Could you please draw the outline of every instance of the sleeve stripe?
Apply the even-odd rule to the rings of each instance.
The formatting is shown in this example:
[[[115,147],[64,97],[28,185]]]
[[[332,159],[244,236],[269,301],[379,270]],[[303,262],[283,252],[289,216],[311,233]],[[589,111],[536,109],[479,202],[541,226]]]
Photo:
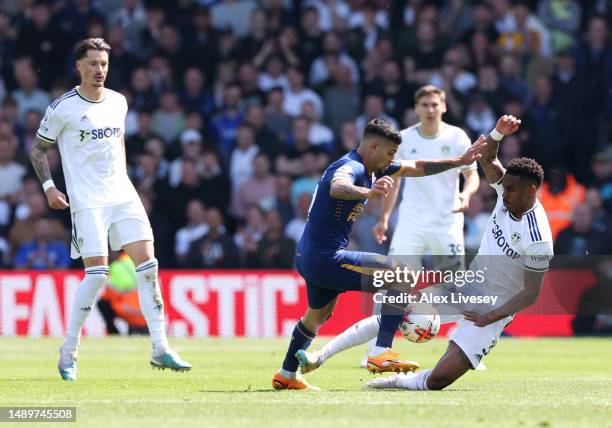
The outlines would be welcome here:
[[[56,141],[54,140],[49,138],[42,135],[38,132],[35,134],[40,138],[48,142],[54,143]]]
[[[549,270],[548,268],[540,268],[530,267],[526,265],[525,264],[525,269],[528,270],[536,272],[545,272]]]

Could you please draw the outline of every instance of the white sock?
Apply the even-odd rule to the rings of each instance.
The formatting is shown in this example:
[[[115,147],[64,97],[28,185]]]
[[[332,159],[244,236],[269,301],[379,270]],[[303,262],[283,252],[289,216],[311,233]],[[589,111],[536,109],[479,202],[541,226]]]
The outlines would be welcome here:
[[[281,375],[282,376],[288,379],[296,379],[297,375],[297,372],[291,372],[286,370],[282,368],[280,368],[279,372]]]
[[[334,338],[319,351],[321,362],[322,363],[336,354],[352,347],[363,344],[376,337],[378,333],[380,325],[380,316],[373,315],[358,322],[347,329],[339,335]]]
[[[427,380],[432,370],[431,369],[428,369],[417,372],[415,376],[414,374],[398,375],[398,379],[395,385],[399,388],[414,390],[424,391],[428,390],[427,384]]]
[[[95,305],[96,297],[99,291],[106,283],[108,276],[109,270],[108,266],[103,265],[85,268],[85,275],[77,288],[72,306],[68,325],[67,336],[64,343],[64,348],[72,350],[78,347],[82,327],[90,313],[93,306]]]
[[[385,352],[390,350],[391,349],[387,347],[383,347],[375,346],[370,350],[370,352],[369,356],[372,357],[378,356],[379,355]]]
[[[153,355],[159,355],[169,352],[169,348],[165,332],[164,319],[163,300],[158,280],[158,263],[156,259],[150,259],[137,266],[136,270],[137,274],[137,282],[140,306],[148,327],[153,347]]]

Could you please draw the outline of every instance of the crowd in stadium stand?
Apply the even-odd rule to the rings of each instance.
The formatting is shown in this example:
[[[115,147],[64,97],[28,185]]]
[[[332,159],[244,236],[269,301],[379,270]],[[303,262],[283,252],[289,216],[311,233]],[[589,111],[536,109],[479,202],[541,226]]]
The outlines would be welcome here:
[[[155,236],[156,253],[162,267],[201,268],[292,268],[296,242],[301,235],[314,189],[325,166],[357,145],[365,123],[376,117],[384,118],[403,128],[416,123],[412,95],[427,82],[445,89],[448,109],[444,121],[464,128],[472,139],[491,130],[500,114],[512,114],[524,120],[519,133],[503,140],[499,154],[503,164],[520,155],[532,156],[545,167],[546,179],[539,196],[549,215],[557,254],[612,254],[612,49],[609,24],[612,20],[611,1],[541,0],[526,1],[412,0],[263,0],[259,1],[209,0],[144,1],[138,0],[0,0],[0,267],[35,269],[81,267],[69,258],[71,227],[69,212],[49,210],[43,191],[29,164],[28,154],[46,105],[78,83],[71,47],[83,37],[104,37],[112,47],[107,86],[126,95],[129,105],[125,134],[129,172],[150,217]],[[480,191],[472,198],[465,225],[466,248],[475,252],[496,195],[483,179]],[[370,234],[378,215],[377,203],[369,203],[356,224],[351,245],[362,250],[384,252]],[[58,150],[51,149],[48,156],[53,178],[59,189],[65,191]]]

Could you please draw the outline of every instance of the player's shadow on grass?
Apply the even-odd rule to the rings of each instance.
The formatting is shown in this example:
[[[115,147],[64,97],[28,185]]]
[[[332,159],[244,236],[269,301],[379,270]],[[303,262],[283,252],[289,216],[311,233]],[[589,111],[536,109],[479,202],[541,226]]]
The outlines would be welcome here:
[[[275,390],[271,388],[267,389],[255,389],[247,388],[249,389],[225,390],[198,390],[198,392],[205,393],[230,393],[234,394],[239,393],[260,393],[260,392],[281,394],[285,392],[284,390],[282,391]],[[348,392],[355,391],[354,389],[326,389],[321,392]],[[294,391],[291,392],[295,393]]]

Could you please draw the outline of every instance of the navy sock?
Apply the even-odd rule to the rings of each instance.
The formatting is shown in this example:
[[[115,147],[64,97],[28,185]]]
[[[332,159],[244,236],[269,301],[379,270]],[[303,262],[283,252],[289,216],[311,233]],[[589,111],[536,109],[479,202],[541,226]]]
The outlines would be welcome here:
[[[295,355],[299,349],[307,350],[312,341],[316,336],[316,333],[309,332],[300,319],[293,330],[292,336],[287,353],[283,362],[282,367],[285,370],[291,372],[296,372],[299,364]]]
[[[393,343],[393,339],[395,334],[402,319],[405,308],[400,305],[383,303],[381,310],[380,329],[377,337],[376,346],[380,347],[391,348]],[[393,290],[388,290],[386,295],[389,296],[400,295],[400,292]]]

